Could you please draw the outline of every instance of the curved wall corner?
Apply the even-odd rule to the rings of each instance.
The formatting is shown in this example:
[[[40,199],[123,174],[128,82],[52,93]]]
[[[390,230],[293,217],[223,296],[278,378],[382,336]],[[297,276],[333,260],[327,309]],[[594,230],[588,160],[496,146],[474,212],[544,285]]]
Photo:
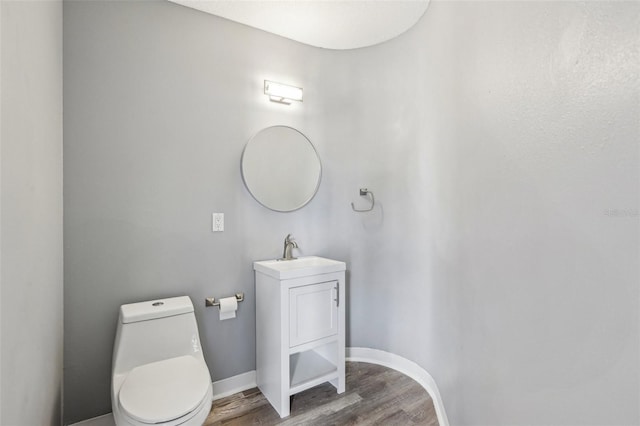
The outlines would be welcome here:
[[[424,17],[404,35],[381,45],[344,52],[325,52],[329,66],[320,82],[325,108],[326,139],[332,141],[323,190],[343,197],[332,218],[331,242],[343,240],[350,272],[348,346],[381,348],[419,362],[437,379],[452,424],[639,424],[640,371],[639,288],[639,232],[638,83],[638,3],[433,2]],[[358,216],[349,210],[348,201],[356,200],[359,186],[376,192],[376,209]]]
[[[449,426],[449,424],[442,399],[436,383],[432,376],[424,369],[414,362],[395,354],[380,350],[368,348],[354,347],[348,347],[346,357],[348,361],[372,363],[390,368],[400,372],[414,380],[423,387],[432,398],[438,420],[439,426]]]

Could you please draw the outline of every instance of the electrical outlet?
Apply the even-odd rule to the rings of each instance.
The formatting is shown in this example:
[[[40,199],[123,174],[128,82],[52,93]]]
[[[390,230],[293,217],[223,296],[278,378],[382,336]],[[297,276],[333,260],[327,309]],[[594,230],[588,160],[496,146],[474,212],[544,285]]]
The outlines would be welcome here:
[[[224,231],[224,213],[213,213],[212,216],[212,232],[220,232]]]

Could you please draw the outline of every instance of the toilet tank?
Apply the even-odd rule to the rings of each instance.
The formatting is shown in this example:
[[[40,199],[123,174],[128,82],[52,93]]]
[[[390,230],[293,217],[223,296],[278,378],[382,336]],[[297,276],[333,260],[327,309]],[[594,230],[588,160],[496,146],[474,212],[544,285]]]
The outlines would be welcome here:
[[[113,370],[115,374],[128,371],[137,366],[184,355],[192,355],[204,361],[192,302],[188,296],[182,296],[137,303],[122,305],[120,310],[113,355]]]

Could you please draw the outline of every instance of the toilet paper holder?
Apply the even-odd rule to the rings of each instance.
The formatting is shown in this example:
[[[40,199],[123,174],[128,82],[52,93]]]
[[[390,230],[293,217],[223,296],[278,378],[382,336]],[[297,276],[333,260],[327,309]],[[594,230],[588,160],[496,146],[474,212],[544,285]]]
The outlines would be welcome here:
[[[206,298],[205,299],[205,306],[207,307],[216,306],[220,306],[220,299],[217,299],[213,297],[208,297]],[[235,295],[237,302],[242,302],[244,299],[244,293],[236,293]]]

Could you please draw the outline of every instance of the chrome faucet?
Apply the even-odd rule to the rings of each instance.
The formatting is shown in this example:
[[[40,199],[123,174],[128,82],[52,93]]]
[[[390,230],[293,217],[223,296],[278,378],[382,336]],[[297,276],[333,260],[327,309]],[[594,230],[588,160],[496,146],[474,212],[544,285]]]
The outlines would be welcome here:
[[[297,258],[292,256],[292,249],[294,248],[298,248],[297,244],[294,240],[291,234],[288,234],[285,239],[284,242],[284,247],[283,256],[281,260],[293,260]]]

